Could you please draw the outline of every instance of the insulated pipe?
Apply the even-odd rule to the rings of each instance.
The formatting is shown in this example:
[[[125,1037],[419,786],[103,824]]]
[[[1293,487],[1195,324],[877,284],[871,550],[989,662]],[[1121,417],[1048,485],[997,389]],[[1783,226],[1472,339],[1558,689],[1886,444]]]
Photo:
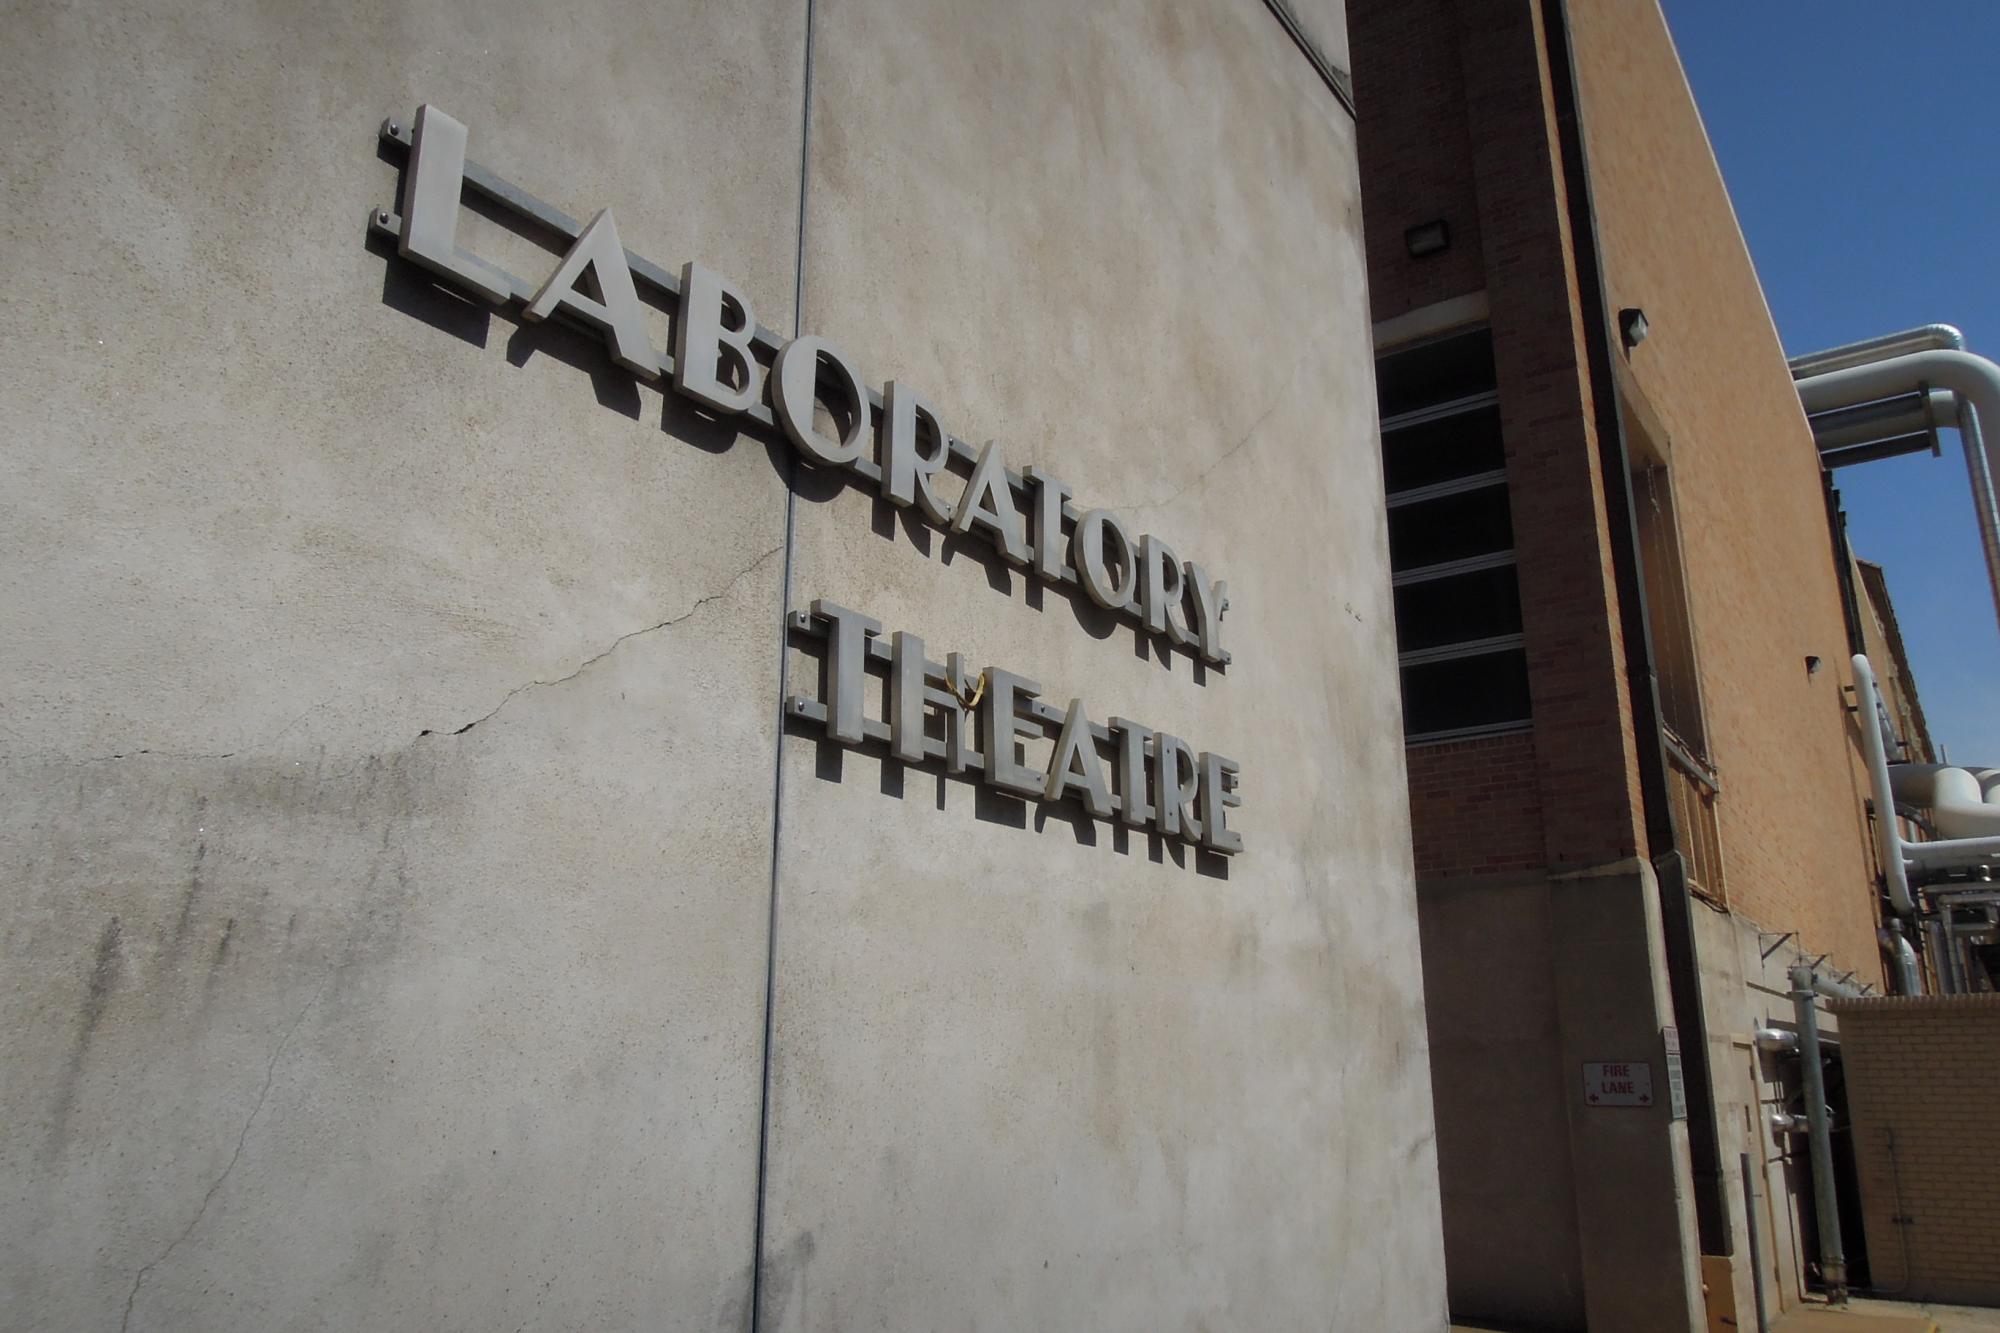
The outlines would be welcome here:
[[[1914,996],[1922,993],[1917,958],[1913,946],[1902,931],[1899,923],[1878,928],[1878,944],[1891,959],[1899,996]]]
[[[1934,323],[1847,344],[1789,359],[1788,365],[1797,381],[1840,370],[1927,350],[1963,350],[1966,342],[1961,331],[1948,324]]]
[[[1809,1133],[1810,1158],[1823,1273],[1830,1305],[1841,1306],[1847,1304],[1847,1277],[1835,1188],[1829,1121],[1816,1004],[1815,973],[1811,966],[1795,966],[1790,971]]]
[[[1943,837],[1953,839],[1976,839],[2000,836],[2000,804],[1989,804],[1983,797],[1980,779],[1965,768],[1946,765],[1898,764],[1890,767],[1890,781],[1894,797],[1902,803],[1925,807],[1931,811],[1931,823]]]
[[[1995,453],[1985,445],[1981,431],[1978,412],[1972,402],[1961,396],[1957,405],[1957,421],[1985,559],[1996,610],[1996,616],[2000,618],[2000,506],[1996,506],[1996,498],[1993,479]]]
[[[1878,826],[1879,862],[1894,909],[1899,915],[1910,916],[1917,910],[1910,893],[1909,872],[1967,870],[2000,864],[2000,836],[1957,837],[1928,842],[1903,841],[1896,821],[1894,789],[1888,768],[1884,738],[1885,723],[1875,676],[1864,654],[1852,657],[1862,746],[1870,774]],[[1963,784],[1957,785],[1960,802],[1968,794]],[[1976,790],[1981,783],[1974,777],[1970,785]]]
[[[1935,449],[1938,424],[1953,424],[1959,432],[1984,556],[1994,590],[1996,616],[2000,616],[2000,506],[1996,508],[1992,461],[1986,450],[1974,405],[1946,389],[1915,390],[1888,398],[1815,413],[1808,420],[1825,466],[1835,468]]]
[[[1894,910],[1901,916],[1911,916],[1917,910],[1910,891],[1884,746],[1879,694],[1871,666],[1865,655],[1857,654],[1851,659],[1859,711],[1858,724],[1864,757],[1869,770],[1877,823],[1878,860]]]
[[[1995,510],[1992,476],[2000,467],[1993,444],[1983,440],[1979,420],[2000,421],[2000,365],[1953,348],[1914,351],[1860,364],[1850,363],[1863,343],[1847,348],[1795,360],[1793,366],[1801,402],[1809,416],[1843,407],[1901,395],[1922,384],[1949,390],[1957,396],[1959,425],[1996,615],[2000,617],[2000,513]],[[1820,362],[1839,363],[1842,368],[1818,370]],[[1958,337],[1948,326],[1930,326],[1936,330],[1946,330]]]
[[[1808,420],[1821,453],[1912,434],[1927,434],[1940,424],[1956,422],[1957,397],[1946,390],[1912,391],[1881,400],[1836,408],[1813,414]]]

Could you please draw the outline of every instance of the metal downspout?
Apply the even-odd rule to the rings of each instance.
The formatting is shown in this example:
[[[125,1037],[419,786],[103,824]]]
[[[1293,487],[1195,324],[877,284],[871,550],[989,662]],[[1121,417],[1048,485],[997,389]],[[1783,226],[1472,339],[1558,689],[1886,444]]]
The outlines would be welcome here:
[[[1822,1272],[1830,1305],[1847,1304],[1847,1277],[1834,1177],[1829,1118],[1816,1007],[1816,980],[1811,966],[1794,966],[1790,972],[1809,1133],[1810,1156]]]
[[[1657,875],[1671,1006],[1681,1045],[1694,1205],[1701,1253],[1725,1257],[1734,1253],[1701,990],[1692,903],[1674,828],[1667,782],[1667,762],[1640,555],[1640,544],[1621,400],[1613,370],[1614,315],[1609,304],[1577,91],[1577,76],[1566,0],[1542,0],[1543,24],[1577,278],[1615,578],[1647,841]]]

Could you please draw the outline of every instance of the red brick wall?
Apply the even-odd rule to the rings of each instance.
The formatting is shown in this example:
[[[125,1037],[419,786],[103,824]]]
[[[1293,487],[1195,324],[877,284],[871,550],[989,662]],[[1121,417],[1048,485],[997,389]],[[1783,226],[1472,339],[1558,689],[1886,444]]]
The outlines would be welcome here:
[[[1554,119],[1544,68],[1538,6],[1514,0],[1357,0],[1350,8],[1361,116],[1359,138],[1369,231],[1371,295],[1377,320],[1470,291],[1486,291],[1494,337],[1530,673],[1541,850],[1537,864],[1568,869],[1619,860],[1638,852],[1642,838],[1633,736],[1595,444]],[[1428,802],[1413,806],[1419,866],[1518,864],[1524,830],[1475,829]],[[1403,248],[1402,227],[1440,213],[1455,219],[1450,258],[1410,262]],[[1460,213],[1476,216],[1476,226],[1457,226]]]
[[[1829,1006],[1837,1013],[1872,1280],[1877,1287],[1896,1290],[1906,1299],[2000,1305],[2000,1155],[1993,1146],[1994,1129],[2000,1126],[2000,994],[1835,1001]]]
[[[1546,866],[1576,868],[1624,859],[1641,850],[1642,822],[1613,570],[1596,451],[1591,390],[1585,379],[1581,316],[1538,6],[1513,0],[1461,0],[1456,9],[1468,118],[1475,127],[1474,166],[1490,317],[1494,338],[1529,669]]]
[[[1464,875],[1532,871],[1545,865],[1535,741],[1529,732],[1412,747],[1407,756],[1413,826],[1423,831],[1416,843],[1416,873],[1420,880]]]
[[[1365,186],[1364,225],[1373,293],[1373,318],[1378,321],[1484,288],[1479,221],[1471,164],[1472,150],[1456,41],[1452,39],[1451,0],[1403,0],[1395,4],[1354,4],[1348,9],[1361,151],[1370,164]],[[1403,234],[1408,228],[1437,219],[1448,222],[1452,244],[1444,254],[1411,260]]]

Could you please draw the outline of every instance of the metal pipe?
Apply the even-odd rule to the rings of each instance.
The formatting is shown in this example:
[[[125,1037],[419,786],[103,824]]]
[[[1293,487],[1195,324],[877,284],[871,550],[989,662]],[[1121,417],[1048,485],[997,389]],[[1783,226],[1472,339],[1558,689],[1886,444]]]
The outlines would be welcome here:
[[[1933,452],[1936,444],[1934,435],[1927,432],[1916,432],[1844,447],[1822,448],[1820,457],[1823,466],[1832,469],[1916,454]]]
[[[1904,996],[1914,996],[1922,993],[1920,976],[1914,948],[1903,933],[1901,922],[1893,922],[1878,929],[1878,943],[1891,958],[1898,994]]]
[[[1962,332],[1952,325],[1933,323],[1791,358],[1788,364],[1794,376],[1798,380],[1921,351],[1934,350],[1963,350],[1965,342]]]
[[[1930,810],[1930,822],[1944,839],[1988,839],[2000,837],[2000,804],[1986,802],[1978,776],[1964,767],[1936,764],[1898,764],[1890,767],[1891,790],[1897,801]]]
[[[1761,1245],[1750,1156],[1745,1152],[1739,1154],[1742,1180],[1751,1277],[1756,1318],[1756,1333],[1769,1333],[1768,1317],[1762,1282],[1762,1270]]]
[[[1851,658],[1859,713],[1858,724],[1864,757],[1869,770],[1877,825],[1878,860],[1892,904],[1898,915],[1909,916],[1917,910],[1908,883],[1904,846],[1900,835],[1884,746],[1879,693],[1871,666],[1865,655],[1857,654]]]
[[[1978,422],[1983,411],[1990,420],[2000,421],[2000,376],[1991,362],[1965,353],[1963,333],[1948,324],[1933,324],[1791,359],[1789,364],[1798,383],[1801,401],[1810,417],[1929,391],[1922,405],[1927,412],[1935,410],[1939,389],[1951,391],[1957,401],[1955,411],[1996,618],[2000,620],[2000,506],[1996,506],[1993,476],[2000,471],[2000,449],[1984,440]],[[1926,366],[1948,366],[1942,373],[1926,374]],[[1978,388],[1968,386],[1967,374],[1977,382]],[[1866,461],[1850,455],[1844,462]]]
[[[1789,1053],[1797,1050],[1797,1033],[1777,1028],[1760,1028],[1755,1031],[1753,1039],[1757,1049],[1768,1052],[1781,1053]]]
[[[1939,907],[1938,915],[1943,944],[1943,993],[1956,995],[1964,993],[1963,975],[1960,965],[1958,943],[1951,910],[1948,904]]]
[[[1928,951],[1932,961],[1940,994],[1953,994],[1946,949],[1944,928],[1940,918],[1933,916],[1922,924],[1928,939]]]
[[[1957,407],[1957,421],[1990,585],[1995,604],[1996,618],[2000,618],[2000,506],[1996,506],[1993,455],[1984,442],[1979,422],[1979,414],[1972,402],[1960,397]]]
[[[1816,971],[1813,974],[1813,986],[1816,993],[1822,997],[1830,999],[1859,999],[1864,997],[1862,990],[1845,977],[1837,978],[1821,974]]]
[[[1955,419],[1957,400],[1949,391],[1915,389],[1880,400],[1840,407],[1813,414],[1808,420],[1822,453],[1837,448],[1868,443],[1889,437],[1930,432],[1940,424],[1952,424]]]
[[[1798,965],[1789,971],[1797,1026],[1809,1133],[1810,1157],[1822,1273],[1830,1305],[1843,1306],[1847,1303],[1847,1276],[1835,1187],[1829,1122],[1816,1003],[1815,969]]]
[[[1989,360],[1958,350],[1929,350],[1813,375],[1797,383],[1801,402],[1808,414],[1896,395],[1922,384],[1953,391],[1962,406],[1968,404],[1975,410],[1973,435],[1979,435],[1979,420],[2000,421],[2000,369]],[[1991,493],[1990,475],[2000,469],[1993,457],[1994,445],[1981,437],[1977,446],[1989,475],[1987,494]],[[1983,497],[1975,494],[1976,507]]]

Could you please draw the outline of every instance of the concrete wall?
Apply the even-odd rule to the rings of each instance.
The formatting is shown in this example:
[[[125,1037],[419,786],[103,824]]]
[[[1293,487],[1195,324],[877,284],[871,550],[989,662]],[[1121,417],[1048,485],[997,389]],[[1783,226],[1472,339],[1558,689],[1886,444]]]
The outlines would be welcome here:
[[[1585,1328],[1583,1264],[1566,1104],[1571,1072],[1564,1052],[1552,946],[1552,905],[1546,879],[1533,876],[1481,884],[1462,879],[1419,887],[1428,1014],[1433,1028],[1431,1050],[1450,1300],[1457,1317],[1503,1320],[1543,1328],[1577,1330]],[[1493,957],[1506,957],[1506,967],[1484,965]]]
[[[1014,466],[1038,465],[1230,578],[1232,665],[1198,673],[1073,594],[1030,585],[979,544],[921,540],[857,486],[801,492],[794,597],[823,596],[924,636],[927,648],[1027,672],[1054,697],[1172,730],[1244,762],[1246,854],[1222,866],[1062,810],[1035,809],[864,754],[786,750],[772,1064],[771,1177],[764,1242],[772,1326],[923,1325],[943,1291],[963,1293],[994,1327],[1435,1326],[1443,1317],[1423,1041],[1379,479],[1366,311],[1333,295],[1363,288],[1351,124],[1261,5],[909,7],[883,0],[831,9],[817,53],[805,317],[876,374],[917,383],[968,439],[1002,438]]]
[[[2000,1163],[1992,1148],[1992,1128],[2000,1121],[2000,994],[1838,1000],[1832,1007],[1841,1018],[1842,1052],[1873,1284],[1913,1299],[1980,1305],[2000,1304]]]
[[[1768,1310],[1775,1313],[1798,1303],[1806,1292],[1800,1225],[1802,1210],[1810,1212],[1810,1169],[1802,1138],[1771,1131],[1767,1118],[1771,1109],[1803,1105],[1797,1058],[1758,1050],[1754,1038],[1758,1028],[1794,1029],[1796,1009],[1789,995],[1789,967],[1812,959],[1798,951],[1796,939],[1781,941],[1746,918],[1703,905],[1694,914],[1720,1144],[1723,1192],[1734,1249],[1725,1264],[1735,1291],[1735,1308],[1746,1325],[1754,1309],[1753,1275],[1761,1283]],[[1823,1036],[1838,1041],[1842,1021],[1822,1004],[1819,1020]],[[1754,1203],[1746,1204],[1743,1187],[1743,1155],[1748,1154]],[[1748,1228],[1756,1225],[1761,1266],[1752,1266]]]
[[[1440,1247],[1351,123],[1264,6],[817,6],[808,144],[805,4],[381,5],[228,5],[15,10],[3,53],[0,438],[7,466],[0,646],[0,860],[5,876],[0,1313],[5,1328],[746,1327],[838,1326],[1441,1327]],[[767,326],[827,333],[872,373],[916,383],[966,436],[995,437],[1230,579],[1232,666],[1206,672],[965,547],[911,535],[854,488],[795,474],[786,444],[723,427],[613,369],[596,339],[484,309],[363,239],[367,212],[396,204],[398,168],[375,125],[429,100],[471,125],[471,157],[577,216],[612,205],[627,247],[668,267],[697,258],[741,283]],[[1248,851],[1225,868],[1057,808],[1011,808],[961,784],[777,732],[784,610],[821,595],[1242,760]],[[555,252],[468,209],[463,243],[539,281]]]
[[[1682,1330],[1701,1325],[1693,1213],[1681,1183],[1689,1173],[1687,1127],[1670,1114],[1661,1030],[1672,1023],[1661,950],[1657,884],[1649,870],[1636,862],[1582,875],[1467,877],[1419,884],[1451,1305],[1455,1317],[1551,1329]],[[1649,1063],[1658,1100],[1648,1107],[1591,1105],[1585,1097],[1584,1065],[1607,1060]]]

